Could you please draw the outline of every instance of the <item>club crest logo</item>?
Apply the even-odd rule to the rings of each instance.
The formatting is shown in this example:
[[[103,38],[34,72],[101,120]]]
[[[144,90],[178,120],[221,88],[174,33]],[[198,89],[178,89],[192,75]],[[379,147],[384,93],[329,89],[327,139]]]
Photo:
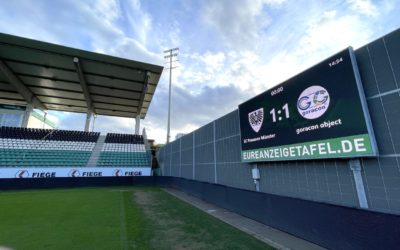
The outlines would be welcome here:
[[[253,130],[257,133],[258,133],[261,128],[263,122],[264,114],[264,110],[265,109],[261,108],[259,109],[258,109],[249,113],[248,116],[249,122]]]

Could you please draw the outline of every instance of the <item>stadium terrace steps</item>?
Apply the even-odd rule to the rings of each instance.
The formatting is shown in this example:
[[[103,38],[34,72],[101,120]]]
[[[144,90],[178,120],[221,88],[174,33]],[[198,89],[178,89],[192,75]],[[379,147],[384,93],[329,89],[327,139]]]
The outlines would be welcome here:
[[[98,166],[127,166],[144,167],[148,167],[149,165],[143,139],[143,137],[139,135],[125,134],[115,134],[109,133],[106,137],[105,142],[101,151],[99,160],[97,163]]]
[[[100,134],[99,132],[91,132],[63,130],[43,129],[30,128],[10,127],[0,127],[0,138],[16,139],[35,140],[41,140],[64,141],[73,141],[92,142],[96,142]]]
[[[139,135],[131,134],[124,134],[108,133],[106,137],[105,143],[112,143],[131,144],[144,144],[143,136]]]
[[[92,142],[70,141],[61,141],[39,140],[32,140],[0,138],[0,148],[9,149],[30,149],[53,150],[72,150],[91,151],[96,143]]]
[[[10,167],[29,166],[36,166],[40,167],[53,166],[85,166],[88,159],[90,155],[90,151],[77,151],[73,150],[69,151],[65,150],[27,150],[29,149],[21,150],[16,150],[0,149],[0,166]]]
[[[0,127],[0,167],[117,167],[148,167],[150,166],[145,147],[143,137],[139,135],[129,134],[118,134],[110,133],[105,136],[100,136],[100,133],[94,132],[73,131],[8,127]]]
[[[87,164],[87,167],[92,167],[97,165],[97,162],[100,156],[101,150],[103,147],[104,141],[105,143],[106,136],[102,135],[104,136],[99,136],[98,140],[97,141],[95,146],[94,147],[90,157]]]
[[[41,129],[9,127],[0,127],[0,166],[5,167],[18,167],[22,166],[43,167],[53,167],[74,166],[79,167],[86,166],[97,139],[101,133],[76,131]]]
[[[146,153],[138,152],[102,152],[100,156],[100,158],[97,164],[99,166],[128,166],[145,167],[149,166],[147,158]]]

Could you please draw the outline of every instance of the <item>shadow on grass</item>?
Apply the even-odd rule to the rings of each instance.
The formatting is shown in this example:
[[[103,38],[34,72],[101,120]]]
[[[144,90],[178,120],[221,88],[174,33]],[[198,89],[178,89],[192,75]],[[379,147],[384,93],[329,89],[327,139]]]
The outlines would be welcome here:
[[[170,195],[159,188],[152,187],[133,188],[131,192],[124,192],[124,198],[127,226],[127,240],[129,249],[274,249],[264,243],[217,219],[194,207]]]

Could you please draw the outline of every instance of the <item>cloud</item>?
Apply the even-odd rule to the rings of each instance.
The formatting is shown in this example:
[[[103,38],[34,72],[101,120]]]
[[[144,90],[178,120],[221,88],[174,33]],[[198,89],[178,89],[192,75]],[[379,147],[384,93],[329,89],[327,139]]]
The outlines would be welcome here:
[[[305,34],[299,39],[299,47],[294,52],[297,57],[304,58],[308,56],[315,62],[323,59],[336,52],[349,46],[356,48],[363,45],[370,40],[373,35],[373,30],[367,26],[370,26],[364,22],[366,21],[357,15],[340,15],[335,11],[326,11],[320,18],[312,20],[308,22]]]
[[[46,15],[44,15],[42,10],[46,7],[39,2],[27,1],[1,1],[0,15],[1,19],[0,26],[0,31],[4,33],[27,37],[46,41],[56,43],[62,43],[62,38],[58,36],[53,31],[46,28]],[[27,19],[28,15],[30,20],[29,22]]]
[[[192,93],[198,93],[204,90],[205,86],[214,88],[217,87],[233,85],[242,90],[248,90],[254,82],[259,68],[256,64],[260,63],[258,55],[250,51],[249,50],[237,52],[233,51],[226,53],[220,51],[215,53],[210,52],[208,51],[202,54],[196,53],[184,58],[183,67],[177,76],[176,80],[179,86],[184,86]],[[186,64],[184,63],[190,59],[191,64]]]
[[[196,60],[202,63],[207,67],[203,69],[205,70],[204,71],[211,73],[215,71],[218,71],[223,70],[224,63],[225,59],[225,54],[222,52],[213,53],[209,52],[207,52],[204,54],[195,53],[191,55],[191,59]]]
[[[73,130],[80,130],[80,131],[84,130],[86,118],[86,114],[80,113],[63,112],[57,111],[51,111],[51,109],[48,113],[47,118],[51,121],[56,123],[56,128],[58,129]]]
[[[92,115],[92,121],[90,129],[91,129],[94,121],[94,131],[99,132],[103,134],[110,133],[135,133],[135,123],[134,119],[130,118],[117,117],[109,116],[104,116],[98,115],[95,120]],[[82,113],[63,112],[55,111],[49,111],[47,118],[51,121],[56,123],[58,129],[73,130],[84,130],[86,119],[86,114]]]
[[[147,50],[149,49],[137,40],[132,38],[126,37],[122,37],[111,47],[106,50],[111,54],[125,58],[131,59],[133,60],[146,62],[159,65],[163,62],[161,57],[159,53],[158,54],[154,52]]]
[[[103,134],[108,133],[127,133],[134,134],[135,132],[135,120],[131,118],[118,117],[104,116],[98,115],[95,122],[94,127],[94,131],[97,131],[103,133]]]
[[[151,16],[142,9],[141,2],[138,0],[134,0],[130,1],[123,1],[121,2],[123,9],[123,17],[127,22],[128,25],[126,27],[125,32],[129,37],[133,37],[137,39],[141,44],[146,44],[148,41],[148,37],[151,36],[152,20]]]
[[[379,11],[377,7],[369,0],[349,0],[347,1],[352,9],[364,15],[372,17],[375,17],[379,15]]]
[[[291,55],[288,51],[277,52],[269,55],[268,60],[266,60],[261,55],[249,50],[237,51],[231,51],[226,53],[220,52],[212,53],[207,51],[203,54],[196,53],[183,60],[190,60],[190,64],[183,63],[183,67],[175,76],[172,84],[183,87],[192,94],[198,94],[204,91],[205,87],[211,88],[233,86],[246,95],[255,95],[264,91],[285,80],[298,71],[301,65],[295,56]]]
[[[150,42],[146,40],[151,31],[151,23],[150,16],[140,9],[140,1],[126,2],[121,7],[121,2],[114,0],[65,1],[55,1],[50,3],[46,1],[16,1],[1,2],[0,14],[1,18],[0,25],[0,31],[2,32],[59,44],[102,53],[158,64],[162,64],[162,58],[158,51],[154,52],[150,50]],[[133,119],[99,116],[96,122],[96,128],[101,131],[120,132],[126,131],[132,133],[134,132]],[[51,111],[50,119],[57,122],[60,128],[67,129],[83,130],[86,114]]]
[[[172,108],[173,112],[171,128],[173,136],[179,132],[187,133],[233,110],[242,102],[278,84],[327,57],[350,45],[357,48],[400,26],[397,16],[399,11],[398,2],[391,0],[376,4],[371,1],[354,0],[321,2],[317,1],[297,1],[288,3],[284,0],[260,0],[214,1],[210,0],[178,4],[150,1],[89,0],[85,1],[51,1],[42,0],[32,1],[17,0],[2,2],[0,10],[0,31],[17,35],[151,63],[162,64],[163,50],[180,46],[179,56],[172,74],[173,96]],[[164,72],[161,78],[146,118],[141,125],[147,127],[148,135],[161,143],[166,139],[166,131],[169,72]],[[95,129],[107,132],[134,132],[134,120],[114,117],[99,117],[96,121]],[[61,128],[76,129],[83,129],[85,121],[85,114],[75,114],[63,112],[55,112]]]
[[[178,133],[187,133],[228,113],[236,109],[238,104],[251,97],[251,93],[243,93],[240,89],[233,85],[227,86],[219,86],[213,87],[205,86],[197,93],[191,93],[184,88],[175,85],[172,90],[171,113],[171,123],[172,139]],[[146,118],[146,120],[143,124],[154,129],[148,129],[149,134],[153,136],[155,131],[157,134],[156,138],[158,142],[163,142],[166,137],[168,98],[159,98],[151,105],[154,105]],[[158,130],[153,128],[163,128],[163,130]]]
[[[121,13],[121,10],[119,5],[119,1],[111,0],[98,0],[94,2],[88,1],[86,2],[90,4],[91,8],[95,14],[99,16],[107,22],[111,22],[116,20],[120,17]]]
[[[147,41],[151,28],[151,17],[141,10],[139,1],[120,2],[116,0],[61,1],[55,1],[50,3],[47,1],[25,1],[17,0],[4,2],[0,11],[2,18],[0,25],[0,29],[2,32],[59,44],[102,53],[110,54],[135,60],[144,60],[150,63],[161,63],[160,59],[156,58],[155,53],[159,53],[159,51],[153,52],[149,49],[151,41]],[[123,2],[123,6],[119,5]]]
[[[239,49],[244,46],[248,46],[257,43],[261,36],[261,31],[271,23],[269,15],[267,13],[263,12],[264,8],[268,3],[274,5],[283,2],[281,1],[274,1],[250,0],[232,1],[228,0],[216,1],[211,0],[207,1],[203,1],[202,20],[209,26],[217,32],[224,43],[234,49]]]

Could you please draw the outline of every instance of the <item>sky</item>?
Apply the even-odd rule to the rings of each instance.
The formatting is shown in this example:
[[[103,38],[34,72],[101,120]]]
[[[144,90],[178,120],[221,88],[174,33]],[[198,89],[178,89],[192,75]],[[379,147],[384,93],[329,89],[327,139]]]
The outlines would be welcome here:
[[[400,27],[400,0],[384,0],[378,1],[360,0],[203,0],[18,0],[0,2],[0,32],[144,62],[169,67],[164,57],[163,50],[179,47],[179,53],[172,72],[171,140],[179,133],[188,133],[236,109],[239,104],[303,71],[330,56],[350,46],[356,49]],[[141,127],[145,127],[148,137],[161,144],[166,142],[169,70],[164,70],[146,117],[141,123]],[[134,133],[134,119],[98,116],[93,129],[101,132]],[[85,114],[50,111],[48,116],[61,129],[84,130]]]

